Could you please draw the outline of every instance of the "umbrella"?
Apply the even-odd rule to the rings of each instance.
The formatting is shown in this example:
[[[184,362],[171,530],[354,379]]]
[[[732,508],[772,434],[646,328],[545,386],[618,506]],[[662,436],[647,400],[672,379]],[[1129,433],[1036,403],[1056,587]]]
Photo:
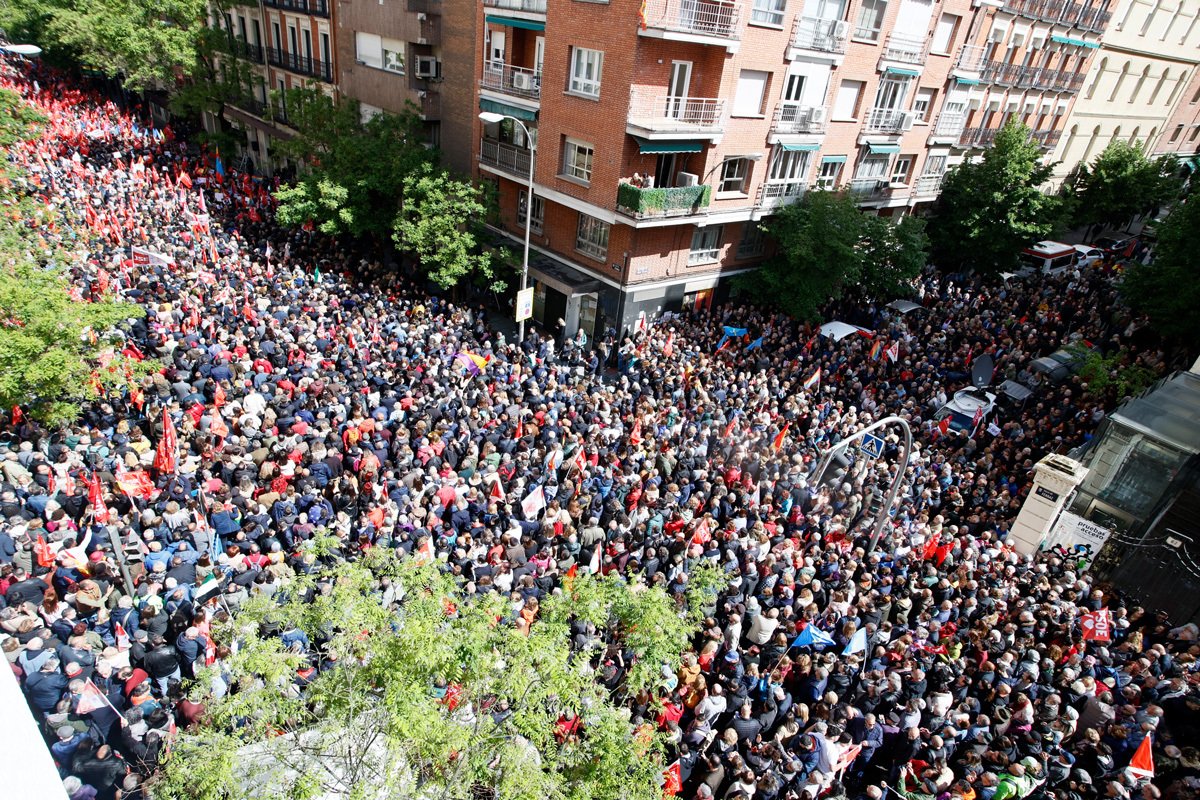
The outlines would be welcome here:
[[[820,335],[839,341],[849,336],[860,333],[867,334],[872,334],[873,332],[861,327],[838,321],[834,321],[822,325],[820,329]]]

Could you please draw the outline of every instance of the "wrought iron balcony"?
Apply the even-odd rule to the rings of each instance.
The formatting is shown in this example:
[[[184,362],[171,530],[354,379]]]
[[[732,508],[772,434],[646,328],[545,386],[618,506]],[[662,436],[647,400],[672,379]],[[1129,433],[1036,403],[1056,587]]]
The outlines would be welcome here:
[[[484,63],[480,88],[530,100],[540,100],[541,73],[532,69],[510,65],[499,61],[488,61]]]
[[[964,45],[960,50],[955,63],[955,69],[970,72],[979,72],[982,68],[984,57],[986,50],[983,46],[973,45]]]
[[[803,181],[791,181],[787,182],[774,182],[764,184],[760,187],[757,206],[761,208],[771,208],[789,205],[799,201],[807,191],[807,183]]]
[[[972,127],[968,128],[964,128],[958,139],[958,145],[961,147],[988,147],[992,145],[998,132],[999,128],[977,127]]]
[[[803,16],[796,18],[792,34],[791,47],[798,49],[841,54],[846,52],[849,27],[846,21]]]
[[[914,181],[913,190],[913,195],[920,198],[926,198],[935,196],[940,192],[940,188],[944,175],[926,175],[918,178]]]
[[[740,38],[740,24],[741,4],[733,0],[646,0],[645,11],[646,27],[651,28],[735,41]]]
[[[485,164],[524,179],[528,178],[531,162],[531,152],[527,149],[496,140],[484,138],[481,142],[481,146],[479,160],[481,164]]]
[[[617,199],[617,210],[639,219],[662,217],[686,216],[699,213],[710,204],[712,192],[711,186],[706,185],[654,188],[642,188],[626,182],[618,184]]]
[[[545,14],[547,10],[547,0],[483,0],[483,6],[511,11],[516,11]]]
[[[300,74],[316,78],[326,82],[333,82],[332,65],[328,62],[317,59],[280,51],[274,48],[267,48],[267,58],[269,64]]]
[[[263,61],[264,49],[261,45],[249,43],[239,38],[237,39],[231,37],[228,42],[231,54],[236,57],[262,64]]]
[[[886,40],[881,55],[881,60],[886,61],[916,65],[923,65],[926,60],[928,49],[924,38],[891,33]]]
[[[868,113],[863,129],[867,133],[900,133],[912,126],[913,117],[905,112],[897,109],[889,109],[875,108]]]
[[[330,14],[330,5],[329,0],[263,0],[263,4],[268,7],[282,10],[295,12],[328,18]]]
[[[700,135],[713,135],[721,133],[725,124],[725,100],[721,98],[678,97],[652,94],[654,87],[633,87],[627,122],[632,126],[655,132]]]
[[[776,105],[772,125],[772,132],[779,134],[819,134],[825,132],[826,122],[826,112],[824,107],[817,107],[805,106],[795,102],[784,102]]]

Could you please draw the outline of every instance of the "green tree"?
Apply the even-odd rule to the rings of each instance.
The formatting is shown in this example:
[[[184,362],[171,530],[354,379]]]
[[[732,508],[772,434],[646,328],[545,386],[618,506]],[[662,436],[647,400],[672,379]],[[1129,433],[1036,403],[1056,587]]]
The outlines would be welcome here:
[[[114,301],[109,297],[99,297],[94,303],[72,298],[68,266],[79,256],[57,247],[53,231],[67,223],[58,211],[30,201],[23,174],[7,164],[0,168],[0,204],[7,212],[0,216],[0,406],[7,408],[20,404],[36,419],[51,424],[67,423],[78,416],[83,401],[125,379],[126,360],[113,351],[120,338],[117,326],[129,318],[144,313],[139,306]],[[41,116],[12,91],[0,90],[0,144],[8,148],[37,135]],[[138,365],[136,372],[144,372],[148,367]]]
[[[1156,371],[1139,362],[1129,350],[1122,349],[1105,356],[1099,350],[1078,346],[1067,348],[1082,360],[1078,373],[1087,386],[1087,393],[1094,397],[1117,402],[1127,397],[1138,394],[1152,384],[1157,376]]]
[[[925,239],[921,220],[907,219],[894,227],[890,221],[860,211],[853,196],[842,192],[817,191],[808,193],[802,200],[780,210],[765,223],[765,227],[777,244],[776,255],[761,268],[742,277],[739,282],[740,289],[761,302],[779,307],[799,319],[816,319],[820,306],[850,287],[859,287],[864,294],[893,297],[906,291],[906,284],[919,273],[925,262]]]
[[[1078,200],[1073,217],[1077,226],[1100,227],[1123,227],[1132,218],[1170,200],[1179,190],[1178,167],[1175,157],[1169,154],[1156,158],[1149,157],[1142,142],[1131,144],[1122,140],[1114,140],[1089,164],[1081,165],[1074,182]]]
[[[1200,230],[1200,201],[1193,196],[1177,205],[1159,227],[1153,259],[1148,264],[1134,263],[1127,267],[1121,290],[1122,295],[1134,310],[1148,316],[1154,328],[1162,335],[1182,343],[1193,356],[1200,350],[1200,331],[1194,323],[1196,309],[1200,306],[1200,264],[1195,257],[1196,232]]]
[[[275,150],[304,164],[304,171],[295,183],[277,192],[279,220],[295,227],[311,221],[324,233],[384,238],[390,234],[403,195],[405,178],[433,161],[435,154],[425,146],[421,120],[412,110],[400,114],[380,113],[363,124],[358,101],[349,99],[335,101],[315,87],[290,89],[284,97],[289,125],[297,131],[296,138],[278,143]]]
[[[465,280],[480,281],[493,291],[501,293],[507,286],[501,272],[508,264],[494,253],[482,247],[475,231],[489,213],[483,190],[469,182],[456,179],[443,170],[425,164],[423,169],[405,176],[403,184],[403,206],[395,220],[393,240],[400,249],[413,255],[428,278],[444,289],[452,288]]]
[[[1012,117],[997,134],[994,145],[985,151],[979,160],[966,162],[952,169],[945,177],[929,230],[936,263],[943,267],[974,268],[986,271],[1001,271],[1015,266],[1022,248],[1051,234],[1061,223],[1064,206],[1062,197],[1045,194],[1040,188],[1051,175],[1053,164],[1042,164],[1042,154],[1038,144],[1030,139],[1030,129]]]
[[[465,800],[489,789],[497,800],[659,800],[664,736],[651,725],[638,726],[588,667],[608,639],[618,641],[634,656],[622,691],[656,688],[664,665],[672,669],[698,627],[696,615],[680,614],[676,603],[662,588],[632,588],[615,576],[566,578],[564,591],[547,597],[527,632],[516,629],[509,600],[495,594],[467,598],[449,575],[376,547],[360,562],[334,564],[297,577],[276,598],[252,597],[230,621],[215,628],[218,640],[239,642],[223,669],[232,676],[232,691],[219,699],[207,696],[205,723],[179,736],[151,789],[154,800],[249,800],[253,798],[423,798]],[[293,683],[301,657],[285,648],[277,632],[294,627],[321,645],[328,664],[300,694]],[[594,622],[601,636],[589,651],[572,650],[572,621]],[[556,736],[556,724],[563,714],[577,715],[582,723],[577,735]],[[491,714],[505,704],[512,714],[498,724]]]
[[[0,23],[10,36],[36,43],[54,54],[102,69],[111,74],[123,73],[126,84],[133,88],[144,88],[163,83],[173,86],[177,80],[192,75],[197,63],[197,47],[205,31],[208,0],[9,0],[0,5]]]

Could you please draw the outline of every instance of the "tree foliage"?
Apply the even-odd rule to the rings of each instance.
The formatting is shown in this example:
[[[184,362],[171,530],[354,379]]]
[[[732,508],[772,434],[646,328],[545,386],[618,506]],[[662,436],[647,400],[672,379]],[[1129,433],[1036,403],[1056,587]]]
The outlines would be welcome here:
[[[566,579],[565,590],[544,598],[537,620],[523,633],[513,623],[514,607],[496,593],[467,598],[451,577],[433,567],[398,560],[390,550],[375,547],[362,561],[323,567],[299,576],[275,597],[253,597],[215,633],[220,640],[237,642],[236,652],[221,667],[232,689],[222,698],[207,697],[205,724],[180,736],[151,791],[156,800],[225,800],[229,798],[435,798],[466,800],[485,787],[499,800],[659,800],[664,736],[651,726],[639,726],[592,673],[603,642],[581,651],[572,649],[573,626],[592,621],[603,635],[621,643],[631,664],[623,691],[656,687],[664,664],[674,670],[699,620],[683,611],[661,588],[629,587],[619,576]],[[299,629],[321,650],[326,665],[300,694],[293,680],[305,657],[285,647],[279,632]],[[577,735],[556,736],[556,723],[569,712],[583,721]],[[512,714],[496,721],[503,702]],[[383,596],[389,582],[395,601]]]
[[[0,174],[0,204],[6,213],[0,214],[0,407],[22,406],[35,418],[52,425],[73,420],[78,415],[82,401],[125,378],[124,359],[114,351],[120,338],[116,325],[142,312],[141,308],[102,296],[89,303],[72,297],[69,265],[81,257],[58,247],[55,232],[66,223],[59,211],[32,200],[34,187],[15,167],[5,166]],[[0,141],[6,148],[36,136],[41,117],[12,91],[0,90]]]
[[[197,64],[196,52],[199,41],[205,34],[207,0],[8,0],[0,6],[0,23],[11,37],[31,41],[54,53],[114,74],[123,72],[126,84],[134,88],[144,88],[160,83],[172,85],[179,79],[191,75]]]
[[[1113,140],[1091,163],[1080,165],[1074,188],[1078,197],[1074,215],[1076,226],[1123,227],[1130,219],[1170,200],[1179,190],[1178,167],[1175,157],[1169,154],[1153,159],[1147,154],[1143,143],[1130,144],[1122,140]]]
[[[985,271],[999,271],[1014,267],[1022,248],[1032,242],[1046,238],[1061,223],[1065,202],[1061,197],[1044,193],[1040,188],[1051,175],[1053,165],[1042,163],[1040,146],[1030,138],[1030,129],[1012,117],[997,134],[994,145],[984,152],[981,159],[960,164],[946,175],[930,226],[930,235],[936,262],[941,266],[975,268]]]
[[[1114,402],[1140,393],[1151,385],[1158,375],[1155,370],[1139,362],[1129,350],[1123,349],[1105,355],[1098,350],[1081,347],[1068,348],[1082,361],[1078,373],[1087,386],[1087,392],[1094,397],[1101,398],[1111,397]]]
[[[1200,305],[1200,265],[1195,256],[1196,234],[1200,229],[1200,201],[1193,196],[1175,206],[1165,221],[1159,226],[1153,260],[1147,264],[1135,263],[1128,265],[1120,292],[1133,309],[1148,316],[1158,333],[1183,343],[1194,356],[1200,349],[1200,331],[1194,323],[1196,310]]]
[[[893,297],[904,292],[908,282],[918,275],[925,262],[926,241],[921,220],[906,218],[894,227],[891,221],[861,211],[851,195],[838,192],[818,191],[808,193],[801,201],[783,208],[768,220],[765,227],[777,244],[776,255],[760,269],[748,274],[739,281],[741,289],[762,302],[778,306],[791,315],[803,319],[816,319],[819,307],[848,288],[858,286],[864,294]]]

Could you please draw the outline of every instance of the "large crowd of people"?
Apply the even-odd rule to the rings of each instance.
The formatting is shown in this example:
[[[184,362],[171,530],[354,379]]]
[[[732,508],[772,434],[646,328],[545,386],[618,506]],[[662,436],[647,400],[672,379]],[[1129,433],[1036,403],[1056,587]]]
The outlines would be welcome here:
[[[142,305],[146,317],[128,323],[126,352],[157,359],[162,370],[87,404],[75,425],[49,431],[18,411],[5,413],[0,459],[0,640],[73,800],[136,800],[174,730],[202,723],[204,694],[186,691],[197,671],[229,645],[211,632],[213,585],[227,605],[280,590],[305,563],[303,545],[318,531],[332,533],[345,556],[375,546],[430,549],[468,592],[540,597],[574,566],[680,591],[699,558],[722,565],[731,579],[678,671],[667,674],[659,691],[624,698],[637,714],[669,735],[684,799],[880,798],[889,791],[917,800],[1192,798],[1200,787],[1200,689],[1196,682],[1197,631],[1130,604],[1054,553],[1022,558],[1005,540],[1040,457],[1082,444],[1107,409],[1078,379],[1038,384],[1029,362],[1075,339],[1117,349],[1142,336],[1104,277],[1088,272],[999,284],[928,273],[915,292],[922,308],[906,315],[866,302],[842,302],[828,313],[873,332],[835,342],[796,320],[735,302],[577,341],[536,334],[515,342],[489,327],[485,306],[435,296],[364,259],[350,244],[274,224],[268,183],[224,166],[172,130],[155,130],[94,91],[34,63],[7,61],[0,79],[50,118],[41,138],[8,151],[27,191],[63,216],[42,234],[80,254],[70,271],[81,300],[114,294]],[[904,417],[917,435],[898,501],[874,550],[868,541],[881,491],[896,475],[900,441],[889,431],[879,459],[853,450],[828,481],[811,473],[824,450],[886,414]],[[1035,396],[958,433],[932,421],[984,353],[1002,377],[1035,384]],[[1104,607],[1114,612],[1111,641],[1083,640],[1079,617]],[[1146,736],[1154,743],[1155,777],[1127,768]],[[1154,347],[1138,346],[1144,364],[1162,368]],[[597,678],[620,684],[606,663]]]

